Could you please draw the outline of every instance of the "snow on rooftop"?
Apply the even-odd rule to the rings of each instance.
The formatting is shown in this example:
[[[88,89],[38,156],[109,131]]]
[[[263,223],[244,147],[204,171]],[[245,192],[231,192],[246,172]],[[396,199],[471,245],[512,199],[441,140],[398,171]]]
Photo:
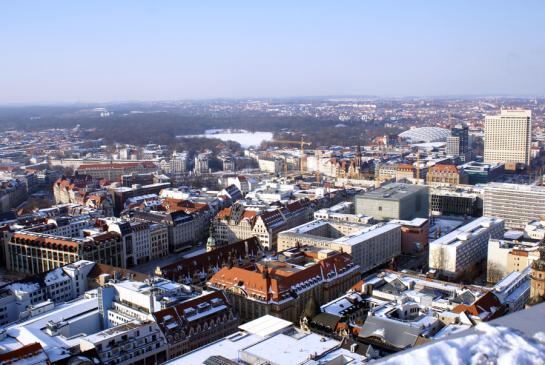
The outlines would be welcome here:
[[[86,316],[90,312],[94,312],[98,311],[98,302],[97,297],[93,298],[76,300],[59,306],[53,310],[20,323],[7,327],[7,335],[6,339],[10,338],[10,340],[15,339],[22,345],[26,345],[38,342],[41,344],[51,361],[56,361],[70,355],[63,349],[67,346],[60,336],[50,336],[43,331],[49,321],[57,322],[61,320],[69,321],[74,318]],[[4,343],[4,339],[0,343],[0,348]]]
[[[14,282],[16,283],[12,283],[8,286],[12,291],[17,292],[26,292],[28,293],[38,291],[40,287],[38,283],[30,283]]]
[[[545,332],[539,332],[532,338],[527,336],[516,330],[498,326],[494,326],[484,323],[479,323],[475,328],[476,333],[474,334],[434,343],[397,354],[380,363],[391,365],[400,364],[439,365],[486,364],[515,364],[536,365],[545,363]]]
[[[269,361],[279,365],[285,365],[300,364],[309,359],[309,355],[316,354],[321,354],[334,349],[339,345],[339,341],[330,338],[326,338],[314,333],[307,334],[302,336],[297,335],[295,336],[280,333],[245,349],[244,352],[252,356],[257,357],[265,362]]]
[[[216,355],[220,355],[232,361],[237,361],[239,357],[239,351],[246,347],[253,345],[259,341],[263,340],[263,337],[242,332],[236,332],[236,333],[208,345],[203,346],[195,350],[173,360],[168,363],[171,365],[197,365],[204,364],[209,357]]]
[[[67,278],[64,273],[62,269],[63,268],[56,268],[46,274],[44,280],[47,286],[51,285],[65,281]]]
[[[249,333],[261,336],[267,336],[292,326],[291,322],[269,315],[265,315],[254,320],[239,326],[240,329],[245,331]]]

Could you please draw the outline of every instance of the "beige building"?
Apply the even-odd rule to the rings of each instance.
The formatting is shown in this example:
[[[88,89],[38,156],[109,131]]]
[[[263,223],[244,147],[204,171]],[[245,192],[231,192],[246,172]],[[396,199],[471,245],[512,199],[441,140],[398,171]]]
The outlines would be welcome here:
[[[126,263],[124,243],[119,234],[114,232],[102,232],[83,238],[71,238],[26,231],[18,231],[7,235],[4,243],[6,261],[8,270],[31,274],[37,274],[81,260],[87,260],[124,268]]]
[[[484,157],[484,162],[493,164],[498,163],[505,163],[507,167],[511,166],[516,167],[516,164],[523,164],[527,167],[530,163],[531,155],[531,110],[503,110],[502,108],[500,115],[490,116],[485,117]]]
[[[150,249],[150,260],[154,260],[165,256],[169,254],[168,230],[167,226],[159,223],[155,223],[150,225],[149,229],[150,231],[150,242],[151,240]]]
[[[528,241],[515,241],[500,239],[490,239],[488,245],[487,270],[487,281],[494,284],[512,272],[521,272],[529,266],[535,260],[539,259],[539,243]]]
[[[362,272],[366,272],[382,264],[386,263],[401,253],[401,226],[397,224],[386,224],[368,225],[334,222],[322,220],[315,220],[278,234],[278,250],[281,251],[302,245],[306,245],[348,253],[352,256],[354,263],[360,266]]]

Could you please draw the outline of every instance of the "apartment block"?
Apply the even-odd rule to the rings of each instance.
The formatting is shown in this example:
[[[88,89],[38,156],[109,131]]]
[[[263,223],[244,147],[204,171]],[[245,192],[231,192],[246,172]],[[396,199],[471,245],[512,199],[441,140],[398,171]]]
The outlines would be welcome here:
[[[502,238],[504,230],[504,222],[502,219],[489,217],[480,217],[465,225],[434,241],[430,242],[429,247],[429,267],[441,276],[452,278],[458,278],[464,276],[470,276],[475,273],[476,265],[487,257],[488,242],[490,238]]]

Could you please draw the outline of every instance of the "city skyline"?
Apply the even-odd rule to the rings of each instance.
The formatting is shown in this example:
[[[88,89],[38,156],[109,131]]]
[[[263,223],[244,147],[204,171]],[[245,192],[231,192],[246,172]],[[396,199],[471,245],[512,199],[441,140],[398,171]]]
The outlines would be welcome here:
[[[545,48],[533,40],[545,31],[541,21],[545,6],[536,1],[519,4],[504,1],[448,4],[420,1],[415,3],[395,2],[384,4],[349,2],[340,5],[318,2],[259,4],[235,3],[193,4],[163,3],[159,6],[138,2],[94,3],[85,5],[60,2],[53,6],[37,2],[3,5],[0,17],[2,31],[0,37],[5,56],[0,61],[0,104],[25,103],[113,102],[135,100],[162,100],[264,98],[278,98],[312,96],[445,97],[456,96],[541,96],[545,94],[545,66],[540,61],[545,55]]]

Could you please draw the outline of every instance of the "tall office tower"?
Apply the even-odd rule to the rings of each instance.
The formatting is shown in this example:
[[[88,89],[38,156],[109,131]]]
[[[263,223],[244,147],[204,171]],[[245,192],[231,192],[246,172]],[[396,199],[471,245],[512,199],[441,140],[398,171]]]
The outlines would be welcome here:
[[[465,123],[463,124],[457,124],[451,129],[451,133],[447,140],[446,151],[448,155],[456,156],[460,156],[464,162],[469,161],[471,158],[469,142],[469,132],[468,127]]]
[[[518,164],[523,164],[527,167],[530,163],[531,133],[531,110],[502,110],[500,115],[485,117],[485,130],[484,163],[505,163],[507,169],[515,169]]]

